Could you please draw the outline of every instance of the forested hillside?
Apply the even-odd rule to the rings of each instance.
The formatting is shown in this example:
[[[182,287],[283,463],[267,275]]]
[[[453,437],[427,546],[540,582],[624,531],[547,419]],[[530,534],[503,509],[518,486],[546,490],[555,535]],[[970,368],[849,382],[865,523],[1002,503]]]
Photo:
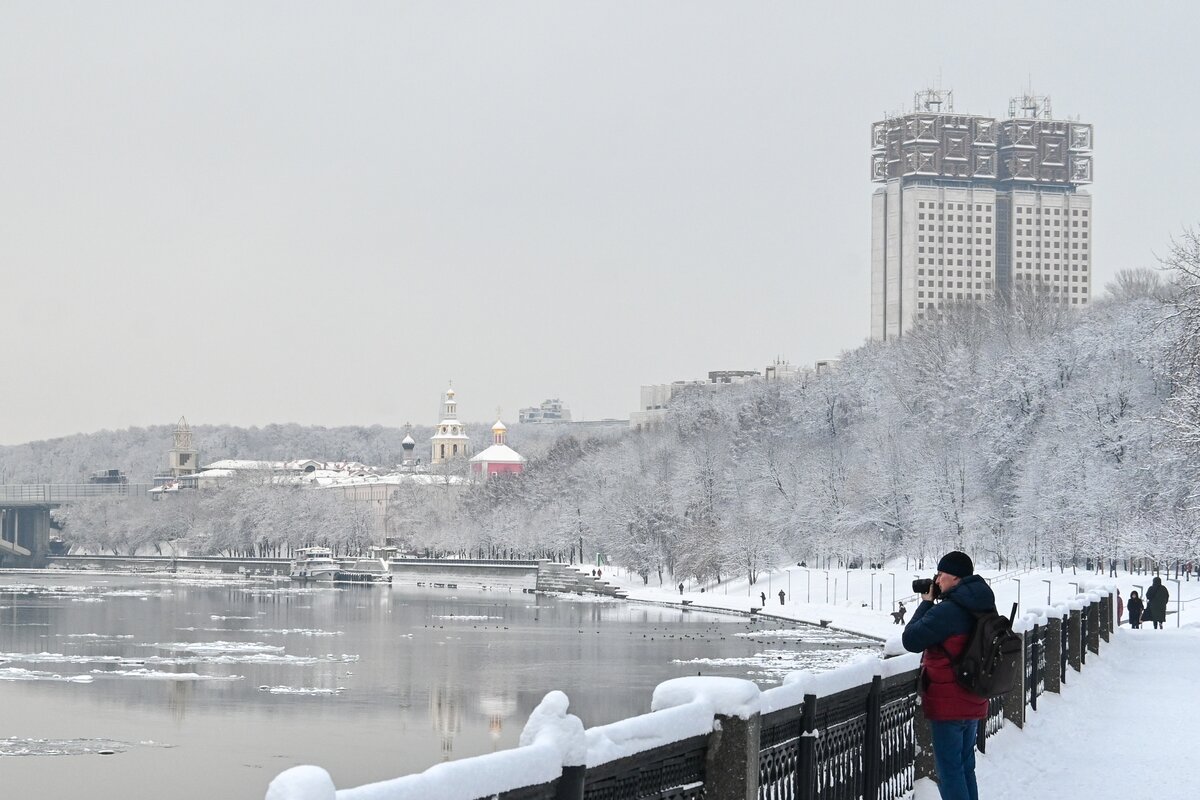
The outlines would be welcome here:
[[[983,564],[1083,563],[1090,559],[1148,558],[1167,563],[1200,559],[1196,509],[1200,442],[1200,246],[1191,234],[1174,245],[1170,272],[1126,272],[1084,313],[1027,297],[987,308],[964,307],[892,344],[870,344],[846,354],[834,372],[677,397],[663,426],[650,432],[577,439],[552,428],[516,427],[512,442],[532,458],[523,476],[450,490],[411,486],[398,489],[389,504],[388,534],[419,550],[467,555],[604,558],[650,577],[713,579],[735,573],[751,577],[783,559],[875,563],[896,555],[921,561],[951,548],[968,550]],[[262,485],[230,488],[203,498],[169,498],[110,525],[80,507],[66,529],[93,549],[146,548],[167,540],[200,552],[275,552],[303,543],[325,540],[350,550],[369,539],[354,509]],[[206,457],[353,459],[383,465],[398,461],[402,433],[394,429],[321,429],[281,426],[247,430],[196,427]],[[119,467],[138,477],[150,474],[169,445],[171,428],[163,427],[32,444],[0,452],[6,479],[75,480],[94,467]],[[104,537],[133,537],[117,548]]]

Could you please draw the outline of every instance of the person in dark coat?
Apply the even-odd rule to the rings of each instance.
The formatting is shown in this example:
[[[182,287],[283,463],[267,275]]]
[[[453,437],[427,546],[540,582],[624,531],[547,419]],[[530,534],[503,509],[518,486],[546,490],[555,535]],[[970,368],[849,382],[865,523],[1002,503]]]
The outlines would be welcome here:
[[[935,577],[937,596],[932,587],[921,599],[902,635],[903,646],[910,652],[922,652],[921,701],[923,714],[930,722],[939,793],[943,800],[979,800],[975,772],[975,745],[978,721],[988,715],[988,698],[975,696],[955,681],[953,662],[964,650],[975,622],[971,611],[991,611],[995,609],[995,598],[990,586],[973,572],[973,561],[964,552],[952,551],[939,560]],[[935,604],[935,595],[942,601]]]
[[[1147,611],[1155,629],[1161,629],[1165,620],[1167,606],[1169,598],[1169,592],[1163,584],[1161,577],[1155,577],[1150,588],[1146,592]]]
[[[761,602],[763,607],[767,606],[766,605],[766,596],[765,592],[760,592]]]
[[[1140,628],[1144,609],[1144,603],[1136,590],[1132,590],[1127,606],[1131,628],[1136,629]]]
[[[779,599],[781,606],[785,604],[785,591],[781,589],[778,594],[779,595]]]

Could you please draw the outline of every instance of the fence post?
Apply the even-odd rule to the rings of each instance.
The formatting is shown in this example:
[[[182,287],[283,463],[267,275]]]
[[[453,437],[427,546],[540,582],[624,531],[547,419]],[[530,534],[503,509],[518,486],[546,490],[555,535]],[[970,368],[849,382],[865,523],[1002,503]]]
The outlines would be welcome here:
[[[815,723],[816,695],[806,694],[803,700],[798,748],[798,761],[795,776],[795,797],[799,800],[816,800],[816,741],[818,734]]]
[[[882,762],[881,710],[882,704],[882,678],[877,675],[873,677],[867,699],[867,705],[864,729],[864,743],[862,751],[862,774],[863,778],[862,797],[872,800],[877,797],[881,780],[880,775]]]
[[[1068,663],[1078,673],[1081,669],[1081,652],[1082,648],[1081,635],[1081,611],[1072,608],[1069,613],[1068,624]]]
[[[556,789],[555,800],[583,800],[584,796],[586,772],[587,768],[585,764],[575,766],[564,766]]]
[[[1049,692],[1061,693],[1061,685],[1062,621],[1061,617],[1049,617],[1046,632],[1045,642],[1046,666],[1043,677],[1045,690]]]
[[[1113,598],[1111,594],[1106,594],[1102,596],[1100,603],[1100,636],[1105,643],[1109,642],[1113,619]]]
[[[706,755],[705,797],[715,800],[756,800],[758,792],[761,722],[761,714],[755,713],[747,719],[720,714],[715,716],[714,731],[709,737]]]
[[[1035,623],[1031,632],[1031,641],[1029,677],[1029,705],[1033,712],[1037,710],[1038,693],[1037,688],[1039,676],[1039,662],[1043,647],[1041,635],[1043,630]]]
[[[1095,654],[1099,654],[1100,628],[1100,611],[1098,602],[1093,602],[1088,605],[1086,609],[1088,616],[1088,634],[1086,646],[1088,651]]]
[[[1025,720],[1025,709],[1028,675],[1026,668],[1030,651],[1030,631],[1022,633],[1022,641],[1023,645],[1021,667],[1018,673],[1016,686],[1004,696],[1002,701],[1003,707],[1002,712],[1005,719],[1012,722],[1019,728],[1023,728]]]

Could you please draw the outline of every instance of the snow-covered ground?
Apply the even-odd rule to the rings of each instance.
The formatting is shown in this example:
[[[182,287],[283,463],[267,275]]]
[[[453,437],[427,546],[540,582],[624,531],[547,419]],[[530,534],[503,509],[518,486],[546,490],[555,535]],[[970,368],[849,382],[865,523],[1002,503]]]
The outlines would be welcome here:
[[[1179,585],[1163,576],[1171,597],[1165,630],[1131,630],[1125,617],[1121,628],[1079,674],[1070,674],[1062,695],[1044,694],[1023,730],[1009,725],[988,742],[988,754],[979,756],[977,771],[981,796],[989,800],[1028,800],[1042,798],[1078,798],[1082,800],[1182,800],[1197,797],[1191,763],[1200,734],[1200,581],[1182,579]],[[846,594],[847,570],[829,570],[830,603],[826,604],[826,571],[793,567],[775,571],[751,587],[743,578],[703,592],[686,585],[682,597],[676,586],[644,586],[639,576],[606,569],[604,579],[626,588],[633,599],[677,603],[685,599],[699,605],[745,611],[762,605],[761,592],[768,594],[764,614],[813,622],[829,619],[834,626],[889,639],[901,629],[891,619],[891,572],[895,573],[897,600],[911,595],[911,580],[921,574],[904,570],[902,562],[877,572],[850,570],[848,600]],[[1136,588],[1143,596],[1152,576],[1121,572],[1114,578],[1089,573],[1027,572],[1000,577],[995,570],[978,571],[991,580],[1000,609],[1008,610],[1017,601],[1019,580],[1022,612],[1046,605],[1047,597],[1056,604],[1074,596],[1084,586],[1116,584],[1125,599]],[[938,800],[936,784],[924,779],[917,784],[914,800]],[[832,598],[834,579],[838,581],[838,600]],[[780,605],[777,591],[785,590],[785,603]],[[883,587],[883,610],[878,599],[881,580]]]
[[[909,615],[915,606],[911,586],[914,577],[933,577],[933,565],[924,570],[906,569],[903,560],[889,563],[884,570],[859,570],[782,567],[762,575],[752,587],[744,577],[727,580],[718,586],[706,585],[703,594],[699,585],[688,582],[682,595],[668,576],[660,588],[655,574],[646,586],[640,577],[617,568],[603,568],[603,579],[626,590],[631,599],[672,603],[689,600],[693,605],[747,612],[750,608],[762,608],[762,615],[816,623],[828,619],[833,626],[886,639],[901,630],[892,621],[893,572],[896,601],[907,599]],[[1086,587],[1116,585],[1125,600],[1135,588],[1142,596],[1151,583],[1152,575],[1121,572],[1114,578],[1081,570],[1076,574],[1064,572],[976,570],[989,580],[996,595],[998,608],[1006,614],[1019,597],[1021,613],[1072,598]],[[1181,573],[1179,586],[1164,574],[1164,584],[1170,593],[1167,627],[1200,623],[1200,580],[1185,580]],[[781,605],[777,593],[783,589],[786,601]],[[765,607],[760,594],[766,594]],[[1182,607],[1182,618],[1175,614]]]

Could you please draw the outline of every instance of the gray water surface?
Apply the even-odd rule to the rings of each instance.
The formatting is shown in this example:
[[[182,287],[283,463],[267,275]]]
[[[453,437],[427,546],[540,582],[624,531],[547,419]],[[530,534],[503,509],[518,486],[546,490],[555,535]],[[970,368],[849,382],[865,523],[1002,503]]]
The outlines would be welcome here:
[[[385,587],[306,588],[289,583],[193,577],[0,573],[0,784],[5,798],[261,798],[270,779],[289,766],[311,762],[327,768],[340,788],[414,773],[441,761],[514,747],[529,713],[549,690],[561,689],[587,728],[647,712],[654,686],[669,678],[700,673],[748,678],[768,688],[794,669],[824,670],[853,658],[872,644],[837,634],[718,614],[631,603],[480,590]]]

